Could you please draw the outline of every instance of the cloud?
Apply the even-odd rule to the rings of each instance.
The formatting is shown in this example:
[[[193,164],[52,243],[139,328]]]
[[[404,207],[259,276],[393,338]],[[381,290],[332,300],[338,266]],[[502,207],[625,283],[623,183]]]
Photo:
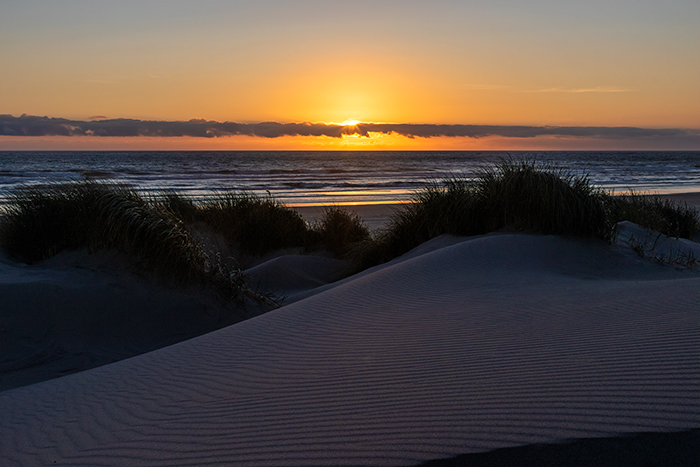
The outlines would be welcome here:
[[[401,135],[410,138],[457,137],[480,138],[495,136],[514,138],[532,138],[540,136],[592,138],[604,139],[700,137],[700,130],[667,128],[662,129],[627,127],[529,126],[474,125],[458,124],[359,123],[351,126],[322,123],[288,123],[272,122],[250,123],[221,122],[198,119],[186,121],[157,121],[130,119],[108,119],[85,121],[23,115],[19,117],[0,115],[0,135],[21,136],[47,136],[52,135],[71,136],[118,137],[146,136],[151,137],[176,137],[183,136],[207,138],[242,135],[266,138],[275,138],[285,136],[323,136],[340,138],[344,135],[368,136],[372,133]]]
[[[358,134],[366,135],[371,132],[382,133],[394,133],[410,137],[459,137],[480,138],[492,136],[519,138],[531,138],[541,136],[570,137],[579,137],[612,139],[670,137],[693,136],[699,135],[700,131],[683,129],[655,129],[628,127],[587,127],[529,126],[468,125],[403,124],[368,124],[358,124]]]

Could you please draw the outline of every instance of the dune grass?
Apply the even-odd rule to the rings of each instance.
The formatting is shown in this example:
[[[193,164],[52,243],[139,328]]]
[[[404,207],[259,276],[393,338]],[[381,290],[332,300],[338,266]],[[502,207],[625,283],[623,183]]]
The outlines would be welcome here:
[[[669,237],[692,239],[700,232],[700,217],[697,210],[685,204],[678,204],[668,199],[657,196],[646,195],[633,192],[629,194],[611,197],[609,201],[610,215],[614,222],[619,222],[625,220],[635,223],[643,227],[660,232]]]
[[[204,252],[200,244],[196,242],[182,220],[170,210],[161,209],[159,205],[148,202],[127,186],[88,182],[21,188],[10,195],[0,223],[0,246],[11,258],[31,264],[66,250],[86,249],[90,251],[115,250],[135,258],[145,270],[155,274],[158,278],[182,284],[197,282],[209,284],[224,294],[242,301],[247,297],[269,304],[270,298],[249,289],[240,271],[228,270]]]
[[[362,222],[357,215],[344,208],[333,206],[325,208],[320,220],[313,225],[306,222],[298,211],[285,205],[269,196],[261,197],[250,193],[235,191],[222,191],[198,203],[173,192],[168,193],[155,202],[189,225],[198,224],[221,234],[229,245],[242,253],[249,255],[263,255],[275,250],[297,248],[309,251],[325,249],[343,258],[352,244],[367,239],[370,234],[369,230]]]
[[[366,254],[381,262],[402,254],[430,239],[443,234],[462,235],[478,235],[505,229],[537,233],[599,238],[609,241],[613,234],[614,224],[608,215],[607,194],[589,183],[587,176],[576,174],[526,160],[519,161],[505,160],[489,168],[485,169],[472,180],[454,178],[430,184],[415,194],[413,201],[393,216],[387,229],[376,238],[373,246],[365,246]]]
[[[636,194],[618,196],[591,185],[587,176],[541,164],[531,160],[504,160],[484,170],[471,180],[454,178],[432,183],[415,193],[413,201],[394,214],[385,230],[375,237],[357,245],[353,254],[364,268],[392,259],[439,235],[446,234],[469,236],[504,230],[593,238],[611,242],[614,237],[616,224],[624,219],[672,237],[694,238],[700,231],[700,219],[696,210],[686,205],[680,205],[659,197]]]
[[[73,183],[21,188],[9,196],[0,221],[0,246],[6,254],[18,261],[32,263],[46,259],[62,251],[84,249],[91,251],[115,250],[134,257],[145,271],[149,271],[160,278],[187,284],[195,282],[211,284],[221,292],[240,301],[250,298],[268,304],[273,304],[270,295],[251,291],[242,272],[225,265],[219,253],[207,251],[194,233],[203,228],[218,232],[234,250],[247,255],[263,255],[274,250],[298,248],[308,251],[326,249],[341,257],[347,253],[350,244],[369,237],[369,231],[356,216],[341,208],[327,208],[318,224],[310,226],[298,212],[269,197],[261,197],[245,192],[225,191],[198,203],[173,191],[158,197],[144,198],[128,186],[87,181]]]
[[[318,234],[318,245],[340,257],[346,257],[355,245],[371,238],[369,229],[362,221],[356,213],[351,212],[344,208],[336,206],[332,206],[324,209],[321,219],[314,229]]]
[[[587,177],[526,160],[505,160],[479,173],[474,179],[451,179],[432,183],[415,193],[414,200],[395,213],[384,230],[372,235],[356,214],[339,207],[327,207],[318,223],[311,225],[295,210],[272,198],[239,191],[222,191],[202,201],[196,201],[174,192],[146,199],[127,186],[92,182],[85,182],[22,188],[10,195],[0,222],[0,247],[10,256],[23,262],[36,262],[65,250],[86,248],[90,250],[114,249],[133,256],[157,274],[185,283],[195,281],[211,282],[230,295],[265,300],[265,296],[250,291],[241,272],[223,265],[217,252],[207,252],[195,234],[199,229],[209,229],[220,234],[235,252],[260,256],[275,250],[294,248],[306,251],[326,250],[351,261],[358,270],[390,260],[441,234],[468,236],[503,230],[595,238],[611,242],[617,221],[628,220],[673,237],[693,238],[700,230],[697,210],[661,198],[638,195],[614,196],[590,184]]]
[[[156,241],[162,240],[170,247],[179,244],[186,244],[185,232],[179,230],[176,219],[150,209],[140,196],[128,187],[90,182],[83,182],[21,189],[11,194],[2,223],[1,237],[3,246],[6,252],[17,259],[27,262],[35,262],[51,256],[59,251],[86,247],[91,249],[112,248],[138,255],[151,248],[156,250],[148,257],[156,258],[163,254]],[[166,262],[177,262],[179,248],[175,247],[165,253]]]
[[[167,194],[160,203],[178,217],[189,224],[200,223],[222,234],[227,243],[248,254],[261,255],[273,250],[298,247],[304,247],[308,241],[309,227],[301,215],[295,210],[287,207],[272,197],[260,197],[250,193],[235,191],[221,191],[199,203],[172,192]]]

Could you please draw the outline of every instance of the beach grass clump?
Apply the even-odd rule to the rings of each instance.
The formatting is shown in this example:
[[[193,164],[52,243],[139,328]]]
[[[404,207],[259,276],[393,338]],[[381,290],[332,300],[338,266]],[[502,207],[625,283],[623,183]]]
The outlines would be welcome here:
[[[606,200],[608,195],[602,190],[590,184],[588,176],[526,160],[516,161],[501,161],[493,167],[483,170],[473,182],[477,203],[483,215],[481,219],[483,224],[478,230],[491,231],[509,228],[546,234],[552,234],[610,239],[614,228],[607,216]]]
[[[660,196],[646,195],[633,192],[629,194],[610,197],[610,214],[615,223],[625,220],[632,222],[646,228],[662,233],[669,237],[693,239],[700,233],[700,216],[697,210],[686,204],[678,204],[667,198],[661,198]]]
[[[609,241],[615,228],[607,214],[606,193],[591,185],[587,177],[527,160],[504,160],[490,168],[484,169],[473,179],[452,178],[439,183],[435,181],[415,194],[413,200],[393,216],[387,229],[378,236],[376,247],[366,249],[377,258],[377,251],[382,252],[382,261],[398,256],[430,239],[443,234],[470,236],[483,234],[504,229],[537,233],[599,238]]]
[[[151,202],[159,208],[171,213],[174,216],[187,224],[191,224],[197,221],[199,208],[193,199],[186,197],[179,193],[173,190],[169,190],[157,197],[152,198]]]
[[[313,225],[308,224],[298,211],[285,205],[269,196],[263,197],[251,193],[236,191],[223,191],[198,203],[175,192],[168,192],[156,202],[189,225],[205,226],[221,234],[229,245],[242,253],[250,255],[263,255],[271,251],[290,248],[301,248],[307,251],[325,249],[341,257],[345,255],[352,244],[370,237],[369,230],[357,215],[344,208],[335,206],[325,208],[320,220]]]
[[[0,221],[0,246],[10,257],[23,262],[31,263],[48,258],[62,251],[84,249],[91,251],[115,250],[135,258],[146,271],[151,271],[159,277],[181,283],[203,282],[214,285],[217,290],[242,300],[245,296],[265,301],[265,297],[257,295],[248,289],[239,271],[229,271],[208,256],[181,220],[170,211],[147,201],[130,188],[125,186],[87,181],[36,187],[24,187],[10,194]]]
[[[441,183],[433,182],[414,194],[413,201],[405,205],[393,214],[386,229],[378,234],[374,245],[369,244],[361,245],[368,255],[381,262],[396,257],[425,242],[442,234],[469,235],[482,233],[475,227],[481,223],[477,218],[481,216],[471,183],[465,180],[449,179]]]
[[[91,250],[112,249],[135,256],[151,267],[164,271],[177,271],[177,275],[185,279],[192,275],[205,260],[179,219],[153,207],[129,187],[88,181],[39,187],[27,187],[16,191],[10,195],[0,226],[0,243],[7,254],[18,260],[31,263],[51,257],[61,251],[85,248]]]
[[[111,217],[103,218],[107,207],[124,208],[127,204],[131,209],[140,204],[140,198],[129,188],[117,185],[108,185],[91,182],[84,182],[22,188],[10,194],[7,201],[0,229],[0,241],[5,251],[12,257],[24,262],[31,263],[51,257],[60,251],[95,246],[96,243],[107,243],[106,239],[99,238],[98,231],[104,231],[104,227]]]
[[[200,222],[222,234],[227,243],[248,254],[261,255],[276,250],[288,248],[304,247],[307,242],[309,226],[299,212],[284,205],[270,196],[262,197],[247,192],[223,191],[205,200],[195,208],[193,215],[189,215],[192,211],[188,205],[180,206],[177,212],[189,221]]]
[[[314,227],[310,237],[311,238],[310,245],[326,249],[339,257],[345,257],[348,253],[357,243],[365,241],[370,238],[370,233],[369,229],[363,222],[356,213],[348,211],[345,207],[331,206],[324,209],[321,219]]]

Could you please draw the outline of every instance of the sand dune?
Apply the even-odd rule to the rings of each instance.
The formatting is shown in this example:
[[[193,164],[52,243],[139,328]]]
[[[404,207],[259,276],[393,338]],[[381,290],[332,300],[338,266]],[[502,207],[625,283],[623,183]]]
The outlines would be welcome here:
[[[166,286],[132,271],[134,262],[116,253],[89,253],[80,251],[61,254],[51,259],[32,266],[21,264],[0,256],[0,385],[0,391],[77,372],[143,353],[205,333],[259,314],[263,311],[251,304],[243,309],[226,302],[212,291],[196,286],[186,290]]]
[[[645,432],[669,432],[700,427],[700,272],[642,258],[628,247],[558,237],[502,234],[466,239],[439,239],[409,256],[321,289],[319,293],[266,314],[172,346],[81,373],[0,393],[0,465],[259,465],[412,465],[426,460],[541,442]]]

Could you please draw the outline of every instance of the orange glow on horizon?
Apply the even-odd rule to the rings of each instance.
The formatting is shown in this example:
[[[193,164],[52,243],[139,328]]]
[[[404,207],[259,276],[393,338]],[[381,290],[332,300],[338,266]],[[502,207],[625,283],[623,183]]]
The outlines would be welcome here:
[[[585,150],[698,150],[697,147],[678,147],[666,146],[664,142],[653,143],[645,140],[609,140],[589,138],[542,136],[530,138],[485,137],[481,138],[455,137],[411,138],[395,134],[370,133],[368,137],[357,135],[344,135],[340,138],[321,136],[284,136],[276,138],[266,138],[251,136],[230,136],[214,138],[174,137],[126,137],[62,136],[29,137],[21,136],[0,136],[0,151],[27,150],[52,151],[89,151],[122,150],[144,151],[210,150],[221,151],[232,150],[310,150],[327,151],[342,150],[361,151],[384,150],[443,150],[466,151],[492,150],[496,151]]]

